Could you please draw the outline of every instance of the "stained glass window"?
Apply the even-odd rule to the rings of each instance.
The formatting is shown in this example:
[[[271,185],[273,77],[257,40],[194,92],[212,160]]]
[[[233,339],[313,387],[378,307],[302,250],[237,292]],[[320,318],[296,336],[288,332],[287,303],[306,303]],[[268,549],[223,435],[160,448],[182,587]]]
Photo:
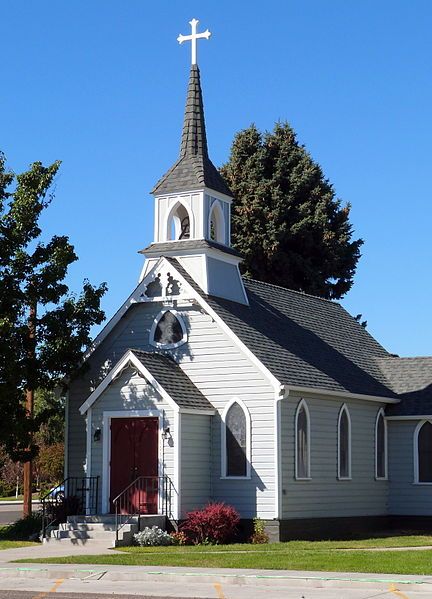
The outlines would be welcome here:
[[[378,416],[376,427],[376,478],[386,478],[386,434],[384,417],[381,412]]]
[[[226,431],[226,476],[247,476],[247,431],[246,416],[242,408],[238,403],[234,403],[229,409],[226,415],[225,423]]]
[[[309,435],[308,416],[305,405],[303,403],[297,412],[296,427],[296,478],[307,478],[310,476],[309,467],[310,460],[309,459]]]
[[[339,456],[339,478],[350,478],[350,427],[348,414],[346,408],[343,408],[339,420],[339,446],[338,450]]]
[[[170,311],[166,311],[159,320],[154,333],[154,341],[162,345],[170,345],[178,343],[183,340],[183,329],[177,317]]]
[[[419,482],[432,482],[432,424],[429,422],[425,422],[418,433],[418,474]]]

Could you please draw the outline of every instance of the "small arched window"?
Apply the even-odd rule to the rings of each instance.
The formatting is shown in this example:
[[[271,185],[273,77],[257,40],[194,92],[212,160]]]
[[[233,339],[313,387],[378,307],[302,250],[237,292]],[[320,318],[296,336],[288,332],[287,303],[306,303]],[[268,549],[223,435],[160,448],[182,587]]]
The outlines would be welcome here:
[[[167,231],[167,240],[175,240],[190,239],[190,219],[188,211],[182,203],[178,203],[171,212],[168,220]]]
[[[250,419],[249,414],[245,406],[238,400],[233,400],[225,409],[222,419],[222,476],[233,478],[246,478],[250,476]]]
[[[376,470],[375,475],[377,479],[387,479],[387,424],[385,420],[383,408],[377,414],[375,430],[375,464]]]
[[[150,333],[150,343],[155,346],[166,349],[171,349],[181,345],[187,341],[187,332],[183,320],[177,312],[173,310],[165,310],[159,314],[153,323]]]
[[[340,411],[338,421],[338,478],[342,480],[351,478],[351,422],[349,412],[347,406],[343,405]]]
[[[225,232],[225,220],[222,208],[219,201],[215,201],[212,206],[210,210],[209,225],[209,238],[213,241],[220,243],[226,243]]]
[[[305,401],[301,400],[297,407],[295,419],[295,479],[310,479],[310,419],[308,407]]]
[[[415,432],[415,455],[417,459],[416,462],[415,482],[422,483],[432,483],[432,422],[426,421],[418,425]]]

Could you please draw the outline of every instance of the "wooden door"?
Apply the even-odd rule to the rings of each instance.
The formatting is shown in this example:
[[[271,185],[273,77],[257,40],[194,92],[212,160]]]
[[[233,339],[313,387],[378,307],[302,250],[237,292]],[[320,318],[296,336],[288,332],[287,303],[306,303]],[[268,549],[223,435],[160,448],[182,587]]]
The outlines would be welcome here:
[[[146,417],[144,418],[112,418],[111,423],[111,451],[110,474],[110,502],[111,510],[116,511],[112,500],[121,493],[132,483],[142,476],[137,484],[132,486],[122,499],[120,505],[120,513],[139,513],[156,514],[158,510],[158,418]]]

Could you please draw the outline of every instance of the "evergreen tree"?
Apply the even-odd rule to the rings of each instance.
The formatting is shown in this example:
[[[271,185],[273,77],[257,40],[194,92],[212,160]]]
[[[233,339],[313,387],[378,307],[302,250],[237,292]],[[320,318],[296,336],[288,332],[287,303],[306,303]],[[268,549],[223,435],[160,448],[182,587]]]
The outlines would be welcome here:
[[[39,218],[52,199],[51,186],[61,163],[57,162],[47,167],[36,161],[25,173],[16,175],[6,170],[4,156],[0,154],[0,415],[0,443],[14,460],[29,463],[37,453],[34,434],[53,412],[48,405],[32,414],[28,408],[28,394],[38,390],[50,391],[63,383],[79,369],[85,347],[90,343],[90,327],[103,321],[104,314],[100,307],[100,301],[106,289],[105,283],[95,288],[86,280],[79,296],[71,294],[64,280],[70,264],[78,259],[66,236],[55,236],[45,243],[40,240]]]
[[[320,167],[298,141],[292,128],[286,123],[276,123],[273,132],[262,133],[253,125],[237,134],[234,139],[229,160],[220,170],[233,192],[232,235],[233,246],[241,253],[244,259],[242,269],[245,274],[257,279],[331,299],[341,298],[351,287],[363,240],[352,240],[353,229],[349,221],[350,205],[341,205],[330,182],[326,179]]]

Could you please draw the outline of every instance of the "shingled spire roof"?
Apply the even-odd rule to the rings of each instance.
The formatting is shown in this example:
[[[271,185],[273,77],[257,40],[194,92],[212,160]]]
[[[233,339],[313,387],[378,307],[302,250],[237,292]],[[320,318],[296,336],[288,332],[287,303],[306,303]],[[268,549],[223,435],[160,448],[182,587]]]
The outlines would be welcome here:
[[[193,64],[191,67],[186,104],[179,159],[171,168],[158,182],[152,191],[153,194],[159,194],[186,191],[204,187],[204,186],[232,197],[232,193],[216,168],[209,159],[208,154],[202,94],[200,82],[200,74],[198,66]]]

